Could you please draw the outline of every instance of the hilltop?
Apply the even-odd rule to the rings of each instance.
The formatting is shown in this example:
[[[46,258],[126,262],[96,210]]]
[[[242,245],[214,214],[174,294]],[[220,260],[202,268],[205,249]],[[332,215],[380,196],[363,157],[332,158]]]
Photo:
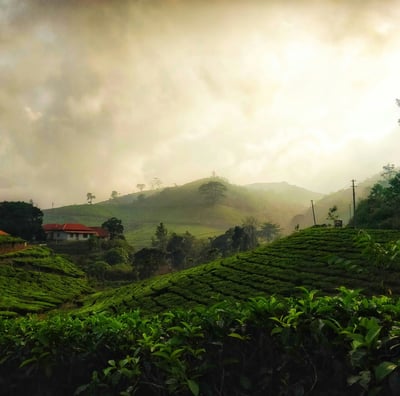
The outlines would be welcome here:
[[[91,204],[74,205],[44,210],[44,223],[82,223],[88,225],[99,225],[109,218],[114,217],[121,219],[124,226],[126,237],[136,248],[149,245],[157,225],[162,221],[170,231],[180,233],[188,231],[196,237],[205,238],[223,233],[232,226],[242,224],[244,219],[251,216],[256,218],[260,222],[268,221],[279,224],[283,230],[287,232],[290,221],[295,215],[305,210],[311,197],[320,198],[321,194],[310,192],[299,187],[277,183],[267,183],[245,186],[240,186],[228,183],[225,179],[212,178],[194,181],[181,186],[167,187],[163,189],[139,192],[118,197],[107,201]],[[199,186],[213,180],[219,181],[227,186],[226,197],[219,203],[213,206],[206,205],[203,198],[199,193]]]

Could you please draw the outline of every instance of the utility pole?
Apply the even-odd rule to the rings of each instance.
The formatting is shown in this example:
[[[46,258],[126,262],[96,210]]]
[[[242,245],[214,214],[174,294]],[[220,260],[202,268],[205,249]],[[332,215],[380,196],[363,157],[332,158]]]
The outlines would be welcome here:
[[[316,225],[316,218],[315,213],[313,200],[311,200],[311,204],[313,216],[314,225]]]
[[[352,188],[353,204],[353,223],[354,227],[356,226],[355,221],[355,211],[356,207],[355,198],[355,180],[353,180],[355,179],[351,180],[352,184]]]

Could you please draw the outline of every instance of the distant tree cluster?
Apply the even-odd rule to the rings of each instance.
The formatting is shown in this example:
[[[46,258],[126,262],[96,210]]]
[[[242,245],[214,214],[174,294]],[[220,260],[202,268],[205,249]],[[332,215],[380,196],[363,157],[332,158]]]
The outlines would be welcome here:
[[[133,257],[133,263],[140,279],[146,278],[156,273],[161,267],[165,266],[172,270],[179,270],[199,264],[253,249],[258,246],[260,242],[270,242],[279,237],[281,232],[280,227],[276,224],[267,222],[259,226],[255,218],[249,217],[244,220],[242,225],[229,228],[224,234],[204,240],[198,239],[187,231],[183,234],[169,233],[163,223],[159,224],[152,239],[152,244],[151,248],[144,248],[135,253]]]

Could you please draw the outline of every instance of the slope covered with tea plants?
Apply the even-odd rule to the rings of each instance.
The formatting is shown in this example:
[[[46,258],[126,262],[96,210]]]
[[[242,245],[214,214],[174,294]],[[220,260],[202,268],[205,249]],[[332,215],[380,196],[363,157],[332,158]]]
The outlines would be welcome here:
[[[74,299],[84,293],[91,291],[83,272],[73,264],[61,256],[44,247],[32,247],[27,249],[5,254],[0,254],[0,316],[10,316],[27,313],[48,311]]]
[[[359,231],[352,229],[311,228],[296,233],[250,252],[219,260],[179,272],[153,278],[116,289],[94,294],[85,299],[79,311],[83,313],[110,311],[119,313],[138,308],[145,312],[160,312],[176,307],[192,307],[198,305],[208,305],[213,301],[224,299],[245,300],[250,297],[275,294],[289,296],[296,292],[296,287],[301,286],[320,290],[325,294],[334,294],[339,286],[344,286],[354,289],[361,289],[368,295],[393,293],[400,294],[400,282],[397,265],[385,266],[377,260],[372,251],[373,243],[378,247],[391,240],[400,239],[400,231],[369,230],[369,232],[378,244],[369,240],[365,236],[360,239]]]

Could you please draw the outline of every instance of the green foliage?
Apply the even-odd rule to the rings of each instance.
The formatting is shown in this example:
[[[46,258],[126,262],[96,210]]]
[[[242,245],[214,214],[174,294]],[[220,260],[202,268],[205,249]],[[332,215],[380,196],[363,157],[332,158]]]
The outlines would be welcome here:
[[[238,395],[341,394],[352,395],[371,394],[397,395],[399,390],[396,380],[400,362],[400,333],[397,319],[400,312],[399,298],[383,297],[366,297],[356,291],[341,287],[333,296],[319,296],[316,290],[300,288],[298,297],[255,297],[243,302],[221,301],[204,308],[170,310],[158,315],[145,316],[137,310],[117,316],[98,314],[85,317],[54,315],[44,320],[34,316],[0,321],[0,380],[3,392],[9,394],[23,394],[27,388],[32,395],[46,394],[107,395]]]
[[[274,223],[268,222],[264,222],[261,226],[260,230],[257,231],[259,237],[264,240],[268,242],[270,242],[280,237],[282,231],[279,225]]]
[[[400,265],[400,239],[396,240],[392,240],[385,243],[379,243],[374,240],[369,233],[363,230],[360,230],[355,240],[357,245],[362,248],[362,252],[364,256],[370,260],[376,266],[381,269],[385,269],[394,268],[399,269]]]
[[[4,202],[0,202],[0,229],[10,234],[15,237],[19,237],[29,241],[34,240],[45,240],[45,236],[42,227],[43,212],[31,203],[21,202],[22,201],[14,202],[2,201]]]
[[[110,239],[116,239],[121,238],[119,239],[124,239],[123,233],[124,231],[124,227],[122,224],[122,220],[118,219],[115,217],[111,217],[101,225],[101,227],[107,229],[110,235]]]
[[[120,247],[116,247],[108,250],[104,253],[104,259],[107,263],[111,265],[120,264],[125,264],[128,262],[129,258],[129,254],[124,248]]]
[[[369,196],[358,204],[354,218],[351,224],[355,223],[357,226],[367,228],[377,228],[396,229],[400,228],[400,172],[394,173],[392,169],[385,173],[386,178],[390,176],[390,179],[382,181],[374,185],[370,192]]]

